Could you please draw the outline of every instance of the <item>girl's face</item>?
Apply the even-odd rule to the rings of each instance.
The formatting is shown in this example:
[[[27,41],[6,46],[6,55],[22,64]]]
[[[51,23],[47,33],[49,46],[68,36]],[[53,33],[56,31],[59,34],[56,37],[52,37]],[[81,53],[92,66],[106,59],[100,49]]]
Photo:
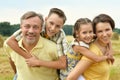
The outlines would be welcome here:
[[[96,35],[98,40],[100,44],[105,45],[109,43],[112,36],[112,29],[110,24],[106,22],[102,23],[104,22],[101,22],[97,24],[96,27]]]
[[[86,24],[84,24],[80,25],[79,31],[77,33],[79,41],[82,41],[88,44],[89,43],[92,41],[93,37],[93,31],[92,24],[90,23]]]

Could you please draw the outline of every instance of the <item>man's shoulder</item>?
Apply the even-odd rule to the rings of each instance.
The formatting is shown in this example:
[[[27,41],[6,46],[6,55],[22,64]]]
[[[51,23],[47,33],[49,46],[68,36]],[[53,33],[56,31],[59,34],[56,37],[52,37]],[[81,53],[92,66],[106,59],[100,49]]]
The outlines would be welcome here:
[[[90,49],[96,49],[97,47],[95,43],[93,41],[90,45]]]
[[[51,44],[56,45],[54,42],[41,36],[42,41],[46,44]]]

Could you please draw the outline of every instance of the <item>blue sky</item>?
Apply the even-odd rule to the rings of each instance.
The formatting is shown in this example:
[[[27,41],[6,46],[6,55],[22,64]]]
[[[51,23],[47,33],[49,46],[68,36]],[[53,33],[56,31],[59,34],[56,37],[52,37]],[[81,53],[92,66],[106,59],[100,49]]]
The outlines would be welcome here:
[[[42,13],[44,17],[47,16],[48,12],[49,12],[50,8],[56,7],[62,9],[65,13],[67,17],[67,20],[65,24],[71,24],[73,25],[78,18],[82,18],[86,17],[92,20],[96,15],[103,13],[110,15],[115,21],[116,27],[119,28],[120,28],[120,0],[1,0],[0,3],[0,22],[7,21],[11,23],[11,24],[15,24],[20,23],[20,18],[25,12],[30,11],[35,11],[39,13]]]

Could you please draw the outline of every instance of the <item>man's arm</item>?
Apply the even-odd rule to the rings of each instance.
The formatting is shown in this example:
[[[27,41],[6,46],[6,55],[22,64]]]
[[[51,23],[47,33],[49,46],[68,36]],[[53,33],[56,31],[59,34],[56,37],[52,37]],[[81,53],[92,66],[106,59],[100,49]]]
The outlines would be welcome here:
[[[12,68],[15,74],[16,74],[16,67],[14,63],[10,57],[9,60],[9,61]]]
[[[31,54],[26,53],[25,51],[18,46],[18,43],[14,36],[13,35],[9,37],[7,41],[6,42],[8,46],[9,44],[9,48],[10,47],[17,53],[22,56],[26,59],[31,57]]]
[[[86,48],[81,46],[75,46],[77,45],[73,46],[73,50],[78,53],[78,52],[92,60],[96,62],[100,62],[104,60],[108,59],[108,56],[98,56],[96,55],[92,52]]]
[[[39,60],[37,57],[33,56],[32,58],[26,59],[26,62],[29,66],[36,67],[34,66],[38,67],[42,66],[50,68],[59,69],[65,69],[66,67],[66,56],[63,56],[59,57],[59,59],[55,61],[47,61]]]

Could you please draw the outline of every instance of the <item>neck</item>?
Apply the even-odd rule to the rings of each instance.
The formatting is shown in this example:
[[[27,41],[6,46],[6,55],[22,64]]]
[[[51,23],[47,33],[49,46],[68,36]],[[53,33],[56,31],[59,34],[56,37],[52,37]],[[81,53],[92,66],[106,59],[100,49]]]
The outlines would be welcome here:
[[[108,48],[108,45],[106,44],[104,44],[98,40],[96,40],[95,43],[99,48],[103,54],[104,55],[105,55]]]
[[[106,44],[102,42],[97,39],[96,42],[99,46],[103,47],[107,47],[108,44],[106,42]]]
[[[36,44],[28,44],[24,42],[23,43],[23,47],[29,52],[34,48]]]

